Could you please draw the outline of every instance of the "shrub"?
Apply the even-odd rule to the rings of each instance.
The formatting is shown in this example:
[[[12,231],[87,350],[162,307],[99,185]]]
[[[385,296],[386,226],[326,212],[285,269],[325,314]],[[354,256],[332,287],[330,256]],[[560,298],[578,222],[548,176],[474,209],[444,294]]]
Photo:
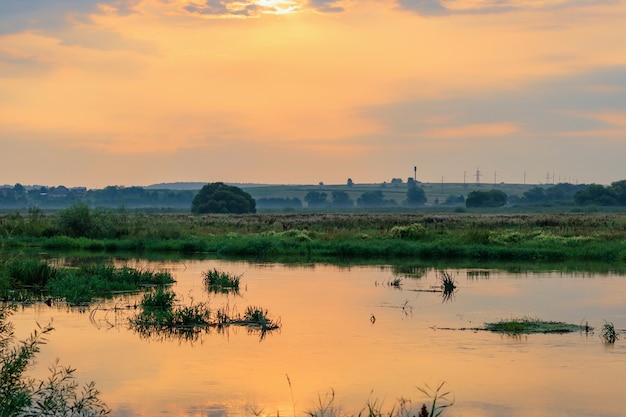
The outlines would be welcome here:
[[[426,234],[427,230],[422,224],[418,223],[414,223],[406,226],[395,226],[390,230],[390,234],[392,238],[401,239],[412,239],[417,240],[421,238]]]

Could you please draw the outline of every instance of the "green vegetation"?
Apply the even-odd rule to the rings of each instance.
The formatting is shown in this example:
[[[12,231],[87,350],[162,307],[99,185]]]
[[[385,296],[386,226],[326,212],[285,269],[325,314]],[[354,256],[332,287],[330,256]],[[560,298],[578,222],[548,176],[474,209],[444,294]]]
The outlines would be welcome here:
[[[203,272],[204,284],[209,292],[220,293],[233,293],[237,294],[239,291],[239,285],[241,276],[237,276],[229,273],[220,271],[215,269]]]
[[[573,324],[568,324],[563,322],[545,321],[526,317],[522,318],[519,318],[507,320],[502,320],[495,323],[486,323],[485,330],[502,333],[511,334],[550,333],[566,333],[580,331],[589,331],[590,327]]]
[[[64,301],[70,304],[82,304],[91,302],[95,298],[108,297],[121,292],[136,292],[151,286],[172,284],[174,280],[168,272],[144,271],[126,267],[117,268],[109,265],[101,264],[84,264],[77,268],[61,268],[50,265],[46,262],[41,260],[17,258],[11,258],[0,261],[0,295],[4,301],[22,301],[45,298]]]
[[[199,216],[168,214],[133,214],[109,211],[100,214],[87,236],[77,236],[73,233],[64,234],[58,222],[64,212],[35,220],[17,215],[8,216],[0,220],[0,236],[11,236],[0,240],[0,245],[6,249],[85,250],[96,253],[132,252],[142,254],[157,253],[206,254],[228,257],[265,259],[303,258],[307,261],[338,259],[382,259],[386,261],[402,259],[493,261],[561,262],[570,260],[618,264],[626,262],[626,215],[593,213],[547,214],[493,214],[453,213],[433,215],[418,213],[342,213],[258,214],[236,215],[210,214]],[[45,230],[44,236],[29,234],[31,220],[38,223],[37,230]],[[70,211],[74,215],[84,216],[83,212]],[[88,214],[95,216],[96,212],[92,210]]]
[[[602,328],[600,336],[604,341],[605,343],[610,344],[614,344],[619,338],[619,336],[616,331],[614,327],[614,324],[610,322],[605,322],[605,323]]]
[[[454,279],[451,274],[445,271],[440,271],[439,280],[441,283],[442,297],[444,302],[451,300],[457,288],[456,283]]]
[[[324,396],[318,395],[317,404],[311,409],[306,411],[305,414],[310,417],[338,417],[354,415],[361,417],[408,417],[412,416],[423,417],[439,417],[447,407],[451,407],[454,403],[454,399],[450,398],[452,392],[444,390],[446,383],[442,381],[436,389],[432,389],[426,384],[425,388],[417,387],[417,389],[429,400],[430,408],[423,402],[418,411],[414,409],[412,400],[404,398],[400,398],[390,407],[385,407],[383,402],[377,399],[369,399],[361,411],[357,414],[347,414],[340,409],[335,403],[335,393],[333,389],[329,390]]]
[[[472,207],[476,208],[481,207],[502,207],[507,203],[508,197],[503,191],[494,189],[490,191],[473,191],[468,194],[465,203],[468,208]]]
[[[26,376],[26,371],[34,362],[36,354],[40,351],[40,346],[46,343],[45,336],[54,329],[49,325],[40,328],[32,333],[26,340],[17,342],[14,336],[12,323],[7,320],[13,309],[9,306],[0,306],[0,416],[75,416],[86,417],[107,415],[110,411],[107,406],[101,400],[93,382],[86,384],[79,390],[78,384],[75,379],[73,368],[60,366],[58,362],[49,368],[50,374],[47,380],[36,381]]]
[[[194,341],[200,333],[214,327],[220,329],[233,325],[246,327],[251,330],[259,330],[262,339],[267,332],[280,328],[280,323],[272,320],[268,317],[268,312],[260,307],[248,306],[243,316],[231,310],[229,306],[224,306],[215,312],[210,309],[208,303],[200,303],[187,306],[175,306],[176,295],[172,290],[158,286],[154,291],[144,295],[141,304],[142,311],[130,319],[131,328],[144,337],[170,338],[175,337]]]
[[[211,213],[230,213],[239,214],[256,212],[256,202],[249,194],[238,187],[227,185],[221,182],[216,182],[204,186],[193,199],[191,207],[192,213],[200,214]]]

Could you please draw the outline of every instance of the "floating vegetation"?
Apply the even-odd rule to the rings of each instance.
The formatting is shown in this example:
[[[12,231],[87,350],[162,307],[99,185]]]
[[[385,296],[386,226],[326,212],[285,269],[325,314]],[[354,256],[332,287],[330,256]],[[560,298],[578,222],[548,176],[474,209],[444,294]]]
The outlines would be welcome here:
[[[239,294],[239,288],[241,275],[237,276],[230,273],[220,271],[216,269],[203,272],[205,286],[209,292],[218,293],[232,293]]]
[[[609,322],[605,322],[605,323],[602,328],[600,335],[604,342],[608,344],[614,344],[619,338],[619,336],[616,331],[613,323]]]
[[[425,417],[440,417],[443,411],[454,404],[454,399],[450,399],[451,392],[444,389],[446,383],[442,382],[437,388],[433,390],[427,385],[423,388],[417,387],[418,390],[428,398],[429,406],[421,401],[416,403],[423,405],[414,407],[412,400],[404,398],[400,398],[390,407],[385,407],[383,401],[369,398],[361,411],[355,416],[362,417],[406,417],[410,416]],[[305,414],[310,417],[338,417],[346,415],[353,415],[344,413],[342,409],[335,404],[335,392],[332,388],[322,396],[318,394],[318,398],[317,402],[312,409],[306,411]]]
[[[567,333],[581,331],[588,332],[591,328],[588,326],[573,324],[568,324],[563,322],[547,321],[525,317],[507,320],[502,320],[498,322],[486,324],[484,330],[515,335],[516,334],[545,333]]]
[[[451,274],[446,271],[440,271],[439,280],[441,282],[442,296],[442,301],[445,302],[449,301],[452,299],[457,288],[456,283],[454,279]]]
[[[145,295],[141,303],[142,311],[129,319],[132,329],[145,337],[158,336],[162,338],[167,337],[179,337],[185,339],[194,339],[197,334],[212,328],[222,328],[234,325],[239,326],[245,326],[252,331],[260,331],[262,339],[267,332],[280,328],[280,323],[269,318],[268,310],[255,306],[249,306],[243,315],[237,313],[227,305],[214,312],[209,307],[208,303],[199,303],[186,306],[175,306],[176,294],[169,289],[158,288],[153,292]]]

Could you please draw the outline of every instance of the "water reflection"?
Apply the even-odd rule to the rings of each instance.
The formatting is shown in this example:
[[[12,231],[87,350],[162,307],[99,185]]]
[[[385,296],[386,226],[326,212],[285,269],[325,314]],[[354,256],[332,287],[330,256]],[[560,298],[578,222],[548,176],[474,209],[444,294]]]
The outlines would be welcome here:
[[[585,320],[598,329],[608,319],[621,333],[626,326],[624,277],[616,274],[586,276],[556,272],[512,274],[498,270],[483,270],[489,274],[467,274],[471,270],[447,268],[458,288],[450,302],[443,302],[439,268],[430,268],[418,279],[403,277],[398,286],[386,284],[399,276],[392,267],[257,264],[244,262],[184,260],[166,262],[177,281],[173,288],[185,304],[207,302],[214,308],[227,304],[244,312],[244,306],[266,306],[280,317],[283,327],[259,344],[259,334],[244,327],[206,328],[189,339],[159,335],[144,337],[127,327],[127,319],[136,314],[134,297],[116,298],[82,312],[66,307],[25,307],[15,317],[16,328],[28,333],[36,321],[47,323],[52,316],[56,328],[32,372],[44,372],[57,357],[77,368],[80,380],[95,380],[114,416],[204,416],[208,415],[251,416],[255,410],[262,415],[302,416],[331,388],[335,394],[334,402],[347,414],[358,414],[369,400],[378,400],[391,407],[397,397],[411,399],[416,407],[427,401],[415,387],[427,384],[436,388],[442,380],[454,394],[456,404],[441,416],[520,416],[548,417],[564,415],[618,416],[626,409],[622,381],[626,368],[626,347],[622,339],[607,348],[597,334],[530,335],[517,338],[481,331],[438,330],[447,327],[452,329],[473,328],[504,318],[527,316],[576,323]],[[243,275],[240,295],[207,292],[201,273],[213,268]],[[164,265],[136,259],[133,266],[156,270]]]

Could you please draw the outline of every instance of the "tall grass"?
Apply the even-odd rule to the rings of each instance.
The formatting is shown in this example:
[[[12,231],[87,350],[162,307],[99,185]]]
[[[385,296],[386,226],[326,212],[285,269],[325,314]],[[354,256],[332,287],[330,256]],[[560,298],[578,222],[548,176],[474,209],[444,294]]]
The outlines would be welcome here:
[[[76,269],[63,269],[52,279],[48,281],[45,287],[45,293],[54,298],[64,300],[71,304],[79,304],[88,303],[98,297],[108,297],[121,292],[136,292],[148,287],[171,284],[174,280],[169,272],[141,270],[125,267],[118,268],[108,265],[96,264],[94,265],[84,265]]]
[[[215,268],[214,269],[202,272],[203,280],[205,286],[209,292],[220,293],[239,293],[239,288],[241,275],[236,275],[226,272],[220,271]]]
[[[143,252],[174,252],[182,254],[209,253],[232,257],[270,259],[287,256],[302,257],[313,261],[324,257],[347,258],[387,258],[454,259],[548,262],[575,260],[618,262],[626,262],[626,243],[623,237],[626,230],[626,214],[507,214],[343,213],[319,213],[191,216],[171,214],[124,214],[121,226],[124,233],[98,233],[79,236],[75,233],[62,234],[62,229],[49,228],[50,234],[45,238],[30,235],[22,228],[11,229],[11,245],[36,245],[48,248],[89,250],[95,252],[128,251]],[[94,230],[98,230],[99,217],[94,215]],[[55,215],[43,218],[45,222],[54,222]],[[106,229],[114,227],[117,223],[108,221]]]

